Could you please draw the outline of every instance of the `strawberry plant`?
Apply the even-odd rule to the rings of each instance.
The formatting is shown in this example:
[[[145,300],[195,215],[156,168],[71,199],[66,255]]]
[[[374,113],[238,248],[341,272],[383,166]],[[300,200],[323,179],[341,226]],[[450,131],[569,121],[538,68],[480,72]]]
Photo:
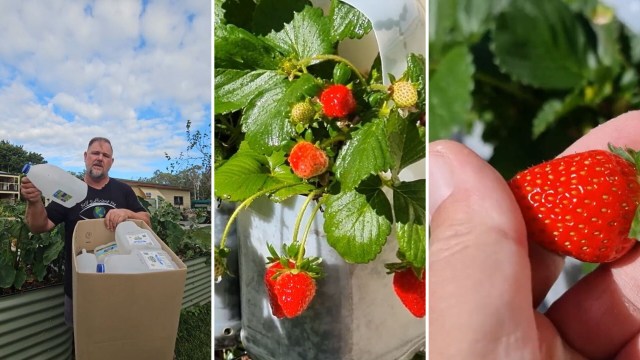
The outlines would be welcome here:
[[[235,2],[218,0],[216,4],[214,23],[214,84],[215,88],[214,105],[216,133],[215,195],[222,200],[239,203],[222,235],[220,246],[213,251],[217,275],[223,275],[225,258],[229,251],[225,246],[225,239],[235,218],[257,198],[266,197],[277,203],[295,196],[306,197],[295,221],[292,239],[282,253],[271,251],[265,283],[270,294],[287,293],[293,277],[309,290],[321,274],[321,259],[304,257],[306,239],[315,216],[323,216],[326,241],[348,263],[367,263],[375,259],[385,246],[396,246],[400,264],[424,270],[426,260],[425,179],[405,181],[401,175],[404,169],[424,158],[426,147],[424,122],[425,106],[425,58],[418,54],[410,54],[406,60],[406,70],[401,74],[390,74],[391,85],[383,85],[379,58],[366,69],[360,69],[338,54],[338,46],[344,39],[359,39],[372,30],[368,19],[349,5],[333,0],[327,11],[311,6],[308,1],[278,1],[278,15],[247,18],[240,13],[264,14],[275,1],[245,2],[241,13]],[[281,311],[284,306],[270,295],[273,312],[276,317],[298,315],[299,311]],[[303,225],[303,213],[312,206],[312,217]],[[296,303],[307,306],[308,295]],[[387,241],[392,234],[398,240],[391,245]]]

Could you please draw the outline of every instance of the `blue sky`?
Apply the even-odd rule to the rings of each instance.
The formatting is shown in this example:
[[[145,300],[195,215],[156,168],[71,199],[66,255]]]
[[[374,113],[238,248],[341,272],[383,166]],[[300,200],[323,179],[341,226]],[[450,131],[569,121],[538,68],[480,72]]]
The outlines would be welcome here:
[[[47,0],[1,1],[0,4],[0,93],[0,138],[43,155],[48,162],[72,171],[84,170],[82,155],[90,138],[100,135],[109,138],[113,144],[115,161],[110,176],[128,179],[148,178],[156,170],[166,171],[169,164],[164,152],[174,156],[186,150],[186,121],[191,120],[192,128],[211,133],[211,2],[200,0],[161,1],[133,0],[105,1]]]

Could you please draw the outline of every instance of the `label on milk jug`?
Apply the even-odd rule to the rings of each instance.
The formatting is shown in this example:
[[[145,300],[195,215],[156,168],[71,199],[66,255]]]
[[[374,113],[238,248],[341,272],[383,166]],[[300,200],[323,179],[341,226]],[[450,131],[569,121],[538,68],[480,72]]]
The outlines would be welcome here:
[[[57,190],[52,196],[57,199],[61,201],[65,202],[69,201],[72,197],[71,195],[61,190]]]
[[[148,233],[144,232],[143,233],[131,234],[126,235],[127,240],[131,248],[132,247],[149,246],[153,246],[154,244]]]
[[[149,270],[170,270],[174,269],[171,259],[166,253],[157,251],[140,251],[141,258]]]

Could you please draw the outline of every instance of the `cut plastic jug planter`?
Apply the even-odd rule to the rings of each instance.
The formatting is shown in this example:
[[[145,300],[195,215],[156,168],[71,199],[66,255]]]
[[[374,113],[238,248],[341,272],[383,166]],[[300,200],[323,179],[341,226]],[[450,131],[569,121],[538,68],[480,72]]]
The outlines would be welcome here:
[[[291,319],[277,319],[272,314],[263,281],[265,262],[268,252],[266,244],[270,243],[279,250],[284,242],[290,243],[296,214],[303,202],[304,197],[297,197],[276,205],[265,199],[260,199],[238,217],[238,236],[239,242],[242,327],[242,341],[249,353],[262,360],[291,359],[309,360],[320,359],[369,359],[373,360],[408,359],[423,347],[425,342],[425,319],[414,318],[396,296],[392,287],[392,276],[385,273],[384,263],[397,261],[395,254],[396,246],[390,243],[375,260],[368,264],[348,264],[328,245],[323,229],[323,220],[321,214],[316,218],[306,246],[307,256],[322,256],[325,277],[317,281],[317,293],[309,307],[301,316]]]
[[[413,317],[396,296],[392,286],[392,276],[386,274],[385,263],[396,262],[396,238],[390,237],[387,244],[375,260],[367,264],[347,264],[327,242],[323,227],[323,215],[317,214],[307,241],[306,256],[322,256],[325,277],[317,281],[317,294],[304,314],[292,319],[278,319],[272,315],[263,279],[268,252],[267,242],[280,250],[283,243],[290,243],[297,213],[305,198],[298,196],[277,205],[262,197],[239,215],[237,221],[241,315],[241,340],[249,354],[260,360],[338,360],[401,360],[410,359],[418,351],[424,348],[426,341],[426,318],[420,319]],[[339,52],[360,69],[368,69],[379,51],[373,32],[361,39],[342,43]],[[424,54],[424,45],[404,37],[401,43],[396,42],[381,44],[397,51],[397,46],[403,46],[403,60],[410,51]],[[401,175],[403,181],[425,178],[426,168],[424,160],[408,167]],[[315,6],[326,7],[329,1],[318,0],[313,2]],[[388,62],[388,70],[396,74],[396,63]],[[404,45],[422,45],[422,50],[409,49]],[[401,18],[391,24],[402,25],[401,29],[407,29]],[[417,0],[415,6],[424,10],[424,1]],[[425,24],[423,10],[418,20]],[[425,28],[412,34],[421,33],[424,41]],[[306,220],[312,209],[307,208]],[[407,15],[406,10],[398,13]],[[413,12],[409,18],[415,19]]]
[[[214,329],[215,348],[218,349],[234,347],[238,345],[241,326],[240,301],[240,292],[238,262],[238,247],[237,234],[233,226],[227,237],[226,245],[231,251],[227,259],[227,265],[229,270],[234,276],[223,276],[214,286],[214,316],[215,320]],[[224,228],[235,208],[234,204],[224,203],[214,209],[215,232],[214,233],[215,246],[218,247],[220,243],[220,239]]]

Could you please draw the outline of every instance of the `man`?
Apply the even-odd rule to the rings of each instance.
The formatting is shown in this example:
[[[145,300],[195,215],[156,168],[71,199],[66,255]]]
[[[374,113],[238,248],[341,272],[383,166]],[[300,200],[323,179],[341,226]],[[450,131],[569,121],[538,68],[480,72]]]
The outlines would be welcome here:
[[[76,224],[79,220],[88,219],[104,218],[105,226],[113,232],[119,223],[129,219],[141,220],[150,225],[150,216],[138,200],[130,186],[109,177],[108,173],[114,161],[112,145],[108,139],[101,137],[96,137],[90,140],[87,150],[84,154],[85,168],[84,182],[88,185],[87,197],[82,201],[71,208],[67,208],[54,202],[45,207],[42,201],[42,194],[27,177],[23,177],[21,183],[21,195],[27,202],[26,221],[32,233],[39,233],[51,231],[58,223],[65,222],[65,259],[64,263],[65,321],[68,326],[73,326],[72,309],[72,275],[71,270],[72,250],[72,237]]]

